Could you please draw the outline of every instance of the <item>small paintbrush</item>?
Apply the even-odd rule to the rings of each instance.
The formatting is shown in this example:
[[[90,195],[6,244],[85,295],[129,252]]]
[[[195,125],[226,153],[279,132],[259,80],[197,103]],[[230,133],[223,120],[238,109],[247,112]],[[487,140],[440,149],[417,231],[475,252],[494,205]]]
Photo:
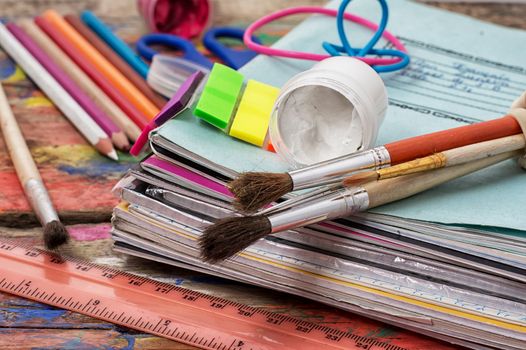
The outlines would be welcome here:
[[[510,158],[520,155],[522,151],[511,151],[456,166],[383,180],[366,183],[358,187],[342,188],[324,196],[281,211],[261,215],[225,218],[206,228],[199,241],[203,260],[213,263],[227,258],[244,249],[256,241],[270,234],[308,225],[318,222],[346,216],[414,195],[453,179],[460,177]]]
[[[526,141],[524,135],[521,134],[473,144],[434,154],[430,156],[403,163],[390,167],[384,168],[374,171],[361,172],[344,178],[341,182],[328,186],[323,186],[269,207],[264,210],[259,211],[259,214],[266,214],[284,210],[286,209],[323,196],[339,188],[357,186],[363,183],[402,176],[431,170],[439,168],[454,166],[496,155],[502,153],[521,149],[525,147]]]
[[[354,174],[348,177],[343,180],[343,186],[347,187],[354,186],[367,182],[397,177],[431,170],[441,168],[453,166],[489,157],[502,153],[521,149],[525,148],[525,138],[523,134],[521,134],[482,142],[445,151],[404,163],[389,167],[373,171],[368,171]]]
[[[66,229],[59,219],[46,189],[16,120],[13,114],[2,86],[0,85],[0,124],[7,147],[18,177],[28,200],[43,227],[43,237],[46,248],[51,249],[55,249],[61,245],[68,242],[69,235]]]
[[[394,142],[368,150],[358,152],[286,173],[275,173],[253,172],[243,173],[229,184],[229,188],[236,197],[235,205],[237,209],[246,212],[253,212],[269,203],[273,202],[291,191],[327,185],[343,181],[343,177],[348,176],[354,172],[373,169],[379,169],[431,155],[435,153],[476,143],[518,134],[522,131],[512,111],[508,115],[501,118],[418,136]]]

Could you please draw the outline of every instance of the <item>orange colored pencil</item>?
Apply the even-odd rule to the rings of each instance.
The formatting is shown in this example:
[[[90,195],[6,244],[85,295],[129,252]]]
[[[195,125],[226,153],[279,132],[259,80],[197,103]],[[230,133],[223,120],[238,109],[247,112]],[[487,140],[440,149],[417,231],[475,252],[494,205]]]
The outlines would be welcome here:
[[[121,92],[126,98],[132,104],[149,120],[153,119],[158,114],[159,109],[147,98],[119,71],[106,59],[68,23],[54,10],[46,10],[42,16],[66,37],[74,47],[102,73],[108,78],[117,90]]]

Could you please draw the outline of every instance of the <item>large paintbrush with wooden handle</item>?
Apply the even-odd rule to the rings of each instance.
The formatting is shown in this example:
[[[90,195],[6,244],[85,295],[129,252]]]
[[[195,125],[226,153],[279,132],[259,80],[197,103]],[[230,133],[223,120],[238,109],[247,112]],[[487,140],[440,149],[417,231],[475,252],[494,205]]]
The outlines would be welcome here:
[[[508,152],[455,166],[378,181],[369,182],[357,187],[341,188],[319,198],[280,211],[251,216],[225,218],[206,228],[199,241],[203,260],[210,262],[215,262],[228,258],[247,247],[259,239],[271,234],[312,224],[318,222],[346,216],[414,195],[456,178],[460,177],[510,158],[519,156],[523,150]]]
[[[358,171],[384,168],[447,150],[493,139],[520,134],[522,131],[516,119],[511,114],[501,118],[418,136],[394,142],[368,150],[358,152],[286,173],[267,173],[253,172],[243,173],[229,184],[230,191],[236,196],[235,206],[239,209],[246,212],[252,212],[278,199],[287,193],[292,191],[326,185],[341,182],[342,178]]]
[[[269,207],[259,212],[259,214],[266,214],[280,211],[323,196],[341,187],[348,187],[357,186],[363,183],[397,177],[447,167],[458,165],[507,152],[526,148],[526,140],[523,134],[515,135],[473,144],[437,153],[432,155],[378,170],[361,172],[352,175],[344,178],[341,182],[328,186],[318,188]]]
[[[0,85],[0,124],[3,134],[5,142],[18,177],[28,200],[44,229],[43,235],[45,244],[48,249],[53,249],[67,242],[69,237],[68,232],[60,221],[46,189],[16,120],[12,112],[2,86]]]

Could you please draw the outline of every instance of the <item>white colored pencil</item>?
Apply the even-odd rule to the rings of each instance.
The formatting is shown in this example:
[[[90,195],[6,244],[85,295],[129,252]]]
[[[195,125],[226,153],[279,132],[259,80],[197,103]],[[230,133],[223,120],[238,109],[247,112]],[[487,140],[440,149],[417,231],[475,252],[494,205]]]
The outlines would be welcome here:
[[[114,160],[118,160],[118,156],[113,146],[111,141],[104,132],[82,108],[62,87],[18,41],[7,29],[4,25],[0,23],[0,44],[4,49],[40,88],[53,102],[88,141],[91,144],[101,153]]]
[[[126,134],[132,141],[136,141],[142,131],[91,79],[88,75],[83,72],[51,38],[30,19],[25,19],[17,22],[33,40],[38,43],[42,50],[46,52],[54,61],[59,66],[70,76],[84,92],[90,96],[93,100]]]

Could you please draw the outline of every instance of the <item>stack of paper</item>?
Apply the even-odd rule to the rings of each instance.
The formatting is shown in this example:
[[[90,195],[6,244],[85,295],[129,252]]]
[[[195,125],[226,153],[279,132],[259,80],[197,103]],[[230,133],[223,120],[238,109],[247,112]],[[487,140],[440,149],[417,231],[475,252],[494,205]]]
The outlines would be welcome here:
[[[526,176],[514,161],[508,161],[400,202],[378,208],[362,215],[281,233],[259,241],[235,257],[214,266],[200,261],[196,240],[204,228],[219,218],[236,215],[231,206],[232,196],[224,184],[242,171],[286,171],[289,167],[276,155],[234,139],[194,117],[191,110],[187,110],[149,135],[154,153],[122,179],[115,190],[124,202],[114,210],[113,229],[116,250],[158,261],[303,296],[452,342],[478,349],[526,349],[526,221],[524,217]],[[409,136],[497,117],[505,113],[512,100],[524,90],[526,52],[516,52],[515,56],[499,57],[512,42],[525,42],[525,32],[505,29],[400,0],[391,4],[390,30],[401,37],[413,58],[413,63],[407,70],[384,77],[390,95],[390,107],[380,134],[379,144]],[[312,17],[299,26],[276,45],[280,47],[320,52],[316,44],[323,40],[336,41],[335,21],[321,17]],[[278,86],[311,63],[260,56],[243,69],[245,76]],[[360,1],[351,9],[373,19],[376,13],[375,2]],[[354,41],[367,37],[367,31],[352,25],[348,29]]]

